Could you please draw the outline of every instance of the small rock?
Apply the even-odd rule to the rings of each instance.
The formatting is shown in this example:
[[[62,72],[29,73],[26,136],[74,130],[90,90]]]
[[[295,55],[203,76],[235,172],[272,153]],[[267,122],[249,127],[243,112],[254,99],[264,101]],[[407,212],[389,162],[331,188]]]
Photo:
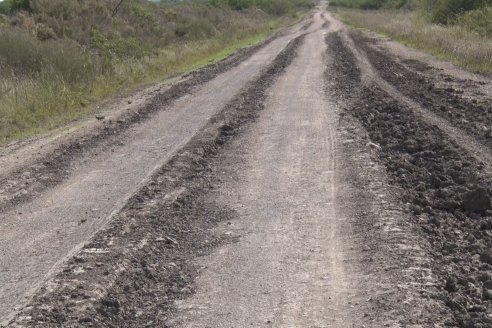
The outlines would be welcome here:
[[[483,288],[486,289],[491,289],[492,291],[492,280],[488,280],[483,283]]]
[[[491,300],[492,302],[492,290],[490,289],[484,289],[483,292],[483,299],[486,300]]]
[[[488,218],[490,219],[487,219],[482,222],[481,221],[480,228],[482,230],[492,230],[492,219]]]
[[[419,206],[417,205],[413,205],[409,208],[412,210],[413,214],[418,215],[422,214],[422,208]]]
[[[90,317],[83,317],[79,319],[79,323],[88,323],[93,322],[93,319]]]
[[[437,217],[432,217],[428,220],[429,224],[432,224],[436,226],[436,227],[440,227],[441,223]],[[426,207],[424,211],[424,212],[429,213],[431,213],[432,209],[429,210],[431,211],[426,211],[428,210],[426,209],[431,207]]]
[[[449,292],[454,292],[458,291],[458,287],[457,280],[455,277],[448,277],[446,281],[445,289]]]
[[[118,300],[114,299],[103,299],[101,302],[104,306],[118,308],[120,307],[120,304]]]
[[[480,256],[481,261],[490,265],[492,265],[492,250],[485,250]]]

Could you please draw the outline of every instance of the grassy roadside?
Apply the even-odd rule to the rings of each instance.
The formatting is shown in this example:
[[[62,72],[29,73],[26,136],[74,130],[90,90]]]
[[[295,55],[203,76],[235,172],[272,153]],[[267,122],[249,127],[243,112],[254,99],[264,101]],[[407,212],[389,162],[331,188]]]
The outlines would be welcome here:
[[[277,30],[298,21],[311,6],[310,0],[275,0],[280,6],[264,9],[250,6],[236,10],[227,4],[212,5],[209,0],[174,4],[157,4],[144,0],[90,0],[82,2],[67,2],[63,0],[22,0],[27,4],[18,11],[12,9],[6,14],[0,13],[0,144],[27,137],[65,125],[70,122],[88,116],[97,110],[96,104],[112,95],[133,90],[147,84],[158,82],[219,60],[246,46],[258,43]],[[11,9],[17,1],[9,0]]]
[[[65,86],[62,80],[42,79],[4,79],[0,82],[2,86],[0,90],[8,90],[0,96],[0,144],[46,131],[63,125],[86,116],[94,112],[95,108],[94,104],[114,94],[124,90],[133,89],[143,84],[158,82],[188,71],[194,70],[224,58],[241,48],[261,42],[274,31],[293,22],[293,19],[284,19],[265,24],[248,31],[244,31],[239,35],[224,35],[205,40],[188,42],[159,49],[157,55],[137,59],[123,60],[115,64],[113,74],[100,76],[89,84],[69,87]]]
[[[474,72],[483,73],[492,73],[492,39],[459,25],[442,25],[430,23],[416,12],[389,10],[365,11],[353,9],[338,8],[334,10],[342,21],[357,28],[361,28],[371,30],[414,48],[420,49],[430,53],[439,58],[450,61],[457,65]]]

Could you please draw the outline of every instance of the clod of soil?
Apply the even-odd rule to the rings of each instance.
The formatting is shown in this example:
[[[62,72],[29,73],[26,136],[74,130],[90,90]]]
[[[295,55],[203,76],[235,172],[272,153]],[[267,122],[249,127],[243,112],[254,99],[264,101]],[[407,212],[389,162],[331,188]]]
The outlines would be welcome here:
[[[468,213],[479,212],[484,212],[491,209],[491,198],[489,192],[484,188],[479,187],[468,192],[463,196],[463,200],[462,205],[463,209]]]

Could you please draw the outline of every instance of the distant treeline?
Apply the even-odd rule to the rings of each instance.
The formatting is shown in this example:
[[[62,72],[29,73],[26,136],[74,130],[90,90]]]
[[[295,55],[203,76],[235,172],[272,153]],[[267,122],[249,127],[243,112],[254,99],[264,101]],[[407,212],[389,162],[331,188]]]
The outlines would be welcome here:
[[[329,2],[331,6],[336,6],[352,8],[364,9],[368,10],[375,9],[390,8],[394,8],[399,9],[406,5],[410,1],[406,0],[334,0]]]
[[[285,14],[294,9],[303,7],[306,8],[312,7],[314,2],[311,0],[162,0],[151,2],[160,3],[167,5],[174,4],[188,4],[192,3],[201,4],[209,4],[213,6],[229,7],[235,10],[242,10],[254,7],[261,9],[270,14],[279,15]],[[11,14],[20,11],[29,11],[32,9],[34,0],[6,0],[0,3],[0,13],[7,14]],[[135,2],[131,0],[123,0],[122,3],[127,2]],[[116,4],[121,0],[115,0]]]

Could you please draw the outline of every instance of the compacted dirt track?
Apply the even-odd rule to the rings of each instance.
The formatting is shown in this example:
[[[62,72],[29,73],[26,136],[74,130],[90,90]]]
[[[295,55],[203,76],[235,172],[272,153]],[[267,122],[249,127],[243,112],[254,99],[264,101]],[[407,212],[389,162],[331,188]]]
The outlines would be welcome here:
[[[352,32],[327,13],[323,2],[306,21],[287,30],[231,64],[215,68],[211,76],[197,74],[197,83],[184,81],[161,94],[144,111],[144,116],[120,127],[109,126],[101,140],[118,136],[97,154],[74,147],[65,151],[77,153],[77,159],[27,172],[11,169],[12,179],[2,198],[0,220],[0,319],[9,327],[481,327],[492,327],[492,231],[488,118],[490,104],[483,78],[460,81],[440,70],[442,81],[433,79],[431,64],[400,58],[364,34]],[[60,179],[25,187],[27,196],[19,196],[15,181],[60,171]]]

